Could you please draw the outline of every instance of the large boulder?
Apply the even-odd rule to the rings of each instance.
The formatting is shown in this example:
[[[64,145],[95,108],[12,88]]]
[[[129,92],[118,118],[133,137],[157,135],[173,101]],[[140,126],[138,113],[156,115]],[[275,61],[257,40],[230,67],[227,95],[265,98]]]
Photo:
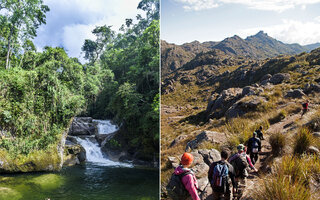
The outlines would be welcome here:
[[[287,93],[285,97],[296,98],[301,98],[306,95],[305,94],[301,89],[293,89],[295,90],[290,89]]]
[[[266,100],[264,97],[260,97],[256,96],[255,97],[248,99],[246,99],[244,98],[235,103],[234,105],[229,108],[225,114],[226,118],[229,119],[244,115],[245,114],[249,112],[256,111],[258,108],[258,106],[267,101]]]
[[[213,100],[210,100],[207,107],[206,112],[209,118],[213,117],[218,118],[222,117],[228,109],[231,106],[242,97],[243,88],[230,88],[222,91],[221,94],[216,97],[215,93],[212,98],[217,97]]]
[[[74,143],[68,140],[66,141],[65,150],[64,162],[63,165],[66,166],[72,166],[78,164],[83,164],[86,160],[86,152],[84,148],[79,144]]]
[[[274,75],[270,78],[269,82],[275,85],[278,84],[280,84],[290,79],[290,74],[286,73],[278,73]]]
[[[303,90],[304,93],[309,94],[315,92],[319,93],[320,91],[320,84],[306,84]]]
[[[90,117],[75,117],[69,129],[69,135],[75,136],[82,135],[94,135],[95,133],[95,127],[92,120],[94,120]]]
[[[198,148],[201,144],[205,142],[209,142],[213,144],[220,144],[226,141],[226,135],[223,133],[212,131],[206,131],[206,130],[200,133],[200,134],[195,137],[197,138],[187,143],[186,150],[187,151],[191,149],[193,150],[194,149]]]

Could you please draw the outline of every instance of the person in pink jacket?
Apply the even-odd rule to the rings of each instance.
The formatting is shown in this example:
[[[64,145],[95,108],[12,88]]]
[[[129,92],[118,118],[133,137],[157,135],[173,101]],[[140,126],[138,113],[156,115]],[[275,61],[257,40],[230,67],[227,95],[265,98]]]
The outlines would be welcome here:
[[[184,175],[181,180],[186,189],[189,193],[192,198],[192,200],[200,200],[200,198],[197,191],[198,189],[198,183],[196,178],[194,174],[191,169],[189,169],[193,161],[193,157],[192,154],[188,153],[184,153],[181,158],[180,166],[177,167],[174,172],[177,176],[178,175],[188,172],[187,175]]]

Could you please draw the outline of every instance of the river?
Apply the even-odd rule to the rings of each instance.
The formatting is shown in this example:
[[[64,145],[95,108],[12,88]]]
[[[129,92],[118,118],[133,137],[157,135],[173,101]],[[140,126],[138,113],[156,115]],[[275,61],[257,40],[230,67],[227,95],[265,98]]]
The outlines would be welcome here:
[[[78,142],[86,149],[87,162],[83,165],[79,165],[71,167],[64,167],[60,172],[52,173],[25,173],[0,176],[0,200],[106,200],[110,199],[119,200],[134,200],[138,199],[145,200],[150,200],[159,199],[159,173],[158,169],[131,166],[131,164],[114,162],[104,157],[97,143],[93,142],[87,138],[77,138]],[[113,132],[112,127],[103,127],[103,123],[111,125],[103,120],[99,131],[106,131]]]

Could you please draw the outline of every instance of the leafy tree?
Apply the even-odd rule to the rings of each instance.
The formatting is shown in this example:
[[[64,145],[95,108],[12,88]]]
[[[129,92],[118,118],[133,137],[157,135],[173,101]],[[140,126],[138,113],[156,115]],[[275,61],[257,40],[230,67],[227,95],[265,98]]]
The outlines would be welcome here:
[[[31,38],[32,40],[36,35],[36,29],[42,24],[46,23],[45,17],[46,19],[45,13],[49,11],[49,7],[43,4],[43,0],[3,0],[0,5],[2,15],[0,17],[1,29],[5,30],[5,34],[1,34],[1,40],[6,41],[6,69],[10,68],[10,58],[12,51],[19,48],[20,42],[24,42]]]

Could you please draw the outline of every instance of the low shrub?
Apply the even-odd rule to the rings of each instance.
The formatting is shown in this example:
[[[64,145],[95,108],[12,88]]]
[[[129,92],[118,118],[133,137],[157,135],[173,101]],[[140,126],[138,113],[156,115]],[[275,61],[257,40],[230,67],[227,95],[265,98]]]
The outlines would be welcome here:
[[[278,156],[282,154],[283,152],[283,150],[286,144],[286,138],[282,133],[278,132],[279,133],[276,133],[270,136],[269,141],[270,144],[272,148],[272,153],[274,156]]]
[[[309,129],[303,128],[301,129],[300,129],[295,139],[294,144],[294,154],[298,154],[300,155],[306,152],[308,148],[312,143],[312,136]]]

